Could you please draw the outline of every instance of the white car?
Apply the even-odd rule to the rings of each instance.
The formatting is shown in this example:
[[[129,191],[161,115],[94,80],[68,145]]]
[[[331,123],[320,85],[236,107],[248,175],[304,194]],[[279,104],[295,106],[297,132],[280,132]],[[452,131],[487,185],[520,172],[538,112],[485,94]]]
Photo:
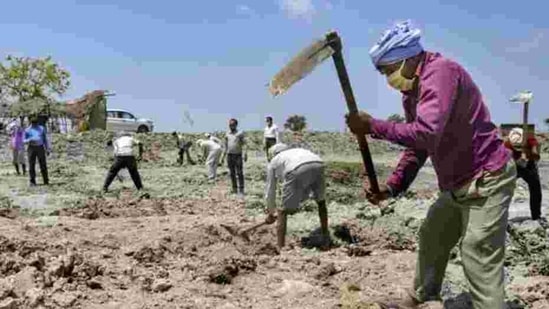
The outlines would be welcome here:
[[[107,130],[115,132],[124,131],[136,132],[141,133],[152,132],[154,126],[152,120],[148,119],[140,118],[136,118],[134,115],[127,111],[118,109],[107,109]]]

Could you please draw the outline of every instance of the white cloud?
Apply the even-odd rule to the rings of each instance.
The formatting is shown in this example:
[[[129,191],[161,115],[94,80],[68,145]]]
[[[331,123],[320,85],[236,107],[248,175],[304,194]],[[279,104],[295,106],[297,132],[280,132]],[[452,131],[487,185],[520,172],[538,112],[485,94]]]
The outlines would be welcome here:
[[[310,20],[314,14],[316,10],[314,4],[313,6],[312,0],[279,0],[279,5],[281,10],[285,11],[285,12],[289,18],[299,18],[303,19]]]
[[[249,6],[243,4],[241,4],[236,7],[237,13],[244,15],[248,15],[250,16],[255,14],[254,10],[249,7]]]

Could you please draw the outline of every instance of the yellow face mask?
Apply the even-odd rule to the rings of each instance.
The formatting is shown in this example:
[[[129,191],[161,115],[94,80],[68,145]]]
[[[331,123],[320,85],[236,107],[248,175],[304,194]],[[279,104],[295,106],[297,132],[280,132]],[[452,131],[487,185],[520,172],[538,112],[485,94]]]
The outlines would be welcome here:
[[[401,91],[408,91],[412,89],[413,87],[414,79],[408,79],[402,76],[401,72],[406,62],[407,61],[403,61],[402,64],[399,69],[389,75],[387,75],[387,80],[389,85],[395,89]]]

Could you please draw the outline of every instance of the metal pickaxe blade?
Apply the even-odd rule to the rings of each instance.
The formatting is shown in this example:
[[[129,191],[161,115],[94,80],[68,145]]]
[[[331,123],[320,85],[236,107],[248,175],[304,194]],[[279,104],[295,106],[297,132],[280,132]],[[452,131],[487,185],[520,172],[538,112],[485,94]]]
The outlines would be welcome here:
[[[338,75],[339,81],[345,97],[349,113],[353,114],[359,112],[356,103],[341,51],[342,49],[342,42],[336,31],[333,31],[326,34],[324,38],[316,40],[310,45],[304,49],[296,56],[281,70],[274,76],[269,85],[269,90],[274,97],[284,94],[290,87],[313,71],[318,65],[331,56],[334,62]],[[366,137],[356,135],[363,161],[368,177],[372,192],[379,193],[379,187],[374,167]]]

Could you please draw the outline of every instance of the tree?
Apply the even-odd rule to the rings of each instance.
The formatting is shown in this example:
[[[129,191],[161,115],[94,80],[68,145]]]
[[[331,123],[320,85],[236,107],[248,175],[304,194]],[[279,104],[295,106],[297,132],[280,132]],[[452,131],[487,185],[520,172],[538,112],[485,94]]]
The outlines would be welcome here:
[[[70,74],[53,61],[51,57],[40,58],[20,57],[15,57],[10,55],[6,57],[7,63],[0,63],[0,91],[2,95],[1,100],[5,103],[9,104],[25,102],[37,99],[50,103],[56,101],[56,97],[64,94],[70,85]]]
[[[404,123],[406,118],[398,114],[392,114],[386,119],[389,121],[399,123]]]
[[[306,119],[304,116],[300,115],[292,115],[287,118],[287,119],[284,125],[284,128],[288,129],[294,132],[298,132],[303,131],[306,127],[307,126]]]

